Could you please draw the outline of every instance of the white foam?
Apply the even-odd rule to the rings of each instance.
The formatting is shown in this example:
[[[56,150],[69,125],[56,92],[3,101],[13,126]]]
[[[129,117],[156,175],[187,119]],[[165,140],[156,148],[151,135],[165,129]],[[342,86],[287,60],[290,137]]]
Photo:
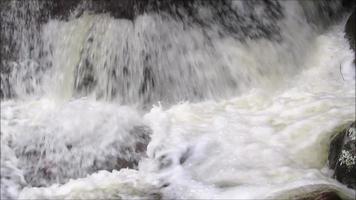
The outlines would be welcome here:
[[[135,170],[123,169],[124,170],[110,172],[104,171],[100,171],[85,178],[75,180],[71,180],[63,186],[57,185],[53,185],[47,188],[24,188],[20,194],[19,199],[148,199],[157,198],[159,194],[156,188],[150,183],[145,181]]]
[[[122,156],[120,151],[109,145],[114,141],[121,145],[131,146],[138,139],[130,134],[131,128],[137,125],[147,125],[153,130],[152,139],[148,146],[147,157],[140,162],[138,171],[124,169],[112,172],[102,171],[83,178],[68,181],[64,179],[65,184],[37,188],[28,186],[21,191],[19,197],[23,199],[45,198],[50,199],[60,199],[80,198],[84,199],[113,198],[150,198],[157,197],[156,191],[165,198],[190,199],[220,199],[224,198],[259,199],[277,196],[281,193],[302,187],[323,185],[343,193],[348,198],[355,196],[355,191],[347,188],[333,179],[325,169],[330,138],[343,125],[355,119],[355,89],[354,80],[344,81],[340,73],[340,66],[344,60],[352,55],[343,36],[341,25],[326,34],[310,39],[309,55],[302,53],[297,58],[306,59],[297,62],[298,68],[289,62],[289,57],[283,49],[274,50],[274,44],[267,41],[248,41],[246,46],[240,47],[241,43],[228,38],[218,39],[213,45],[218,50],[225,51],[221,59],[229,64],[227,73],[236,79],[240,77],[247,78],[241,81],[242,86],[246,91],[240,96],[226,100],[195,103],[184,102],[167,108],[158,105],[145,114],[132,107],[97,101],[90,98],[66,101],[72,92],[73,77],[59,76],[59,82],[64,84],[59,99],[43,98],[31,101],[9,101],[1,102],[1,133],[7,137],[0,142],[7,145],[4,158],[10,162],[1,166],[1,170],[11,168],[18,180],[22,180],[23,172],[17,168],[27,168],[35,163],[34,167],[52,165],[43,161],[58,163],[58,167],[73,173],[69,176],[83,177],[87,175],[86,167],[91,165],[94,160],[113,155]],[[86,16],[71,22],[52,21],[47,27],[64,27],[76,33],[73,39],[83,40],[86,31],[94,21],[100,30],[104,27],[110,28],[106,35],[102,35],[106,42],[115,36],[117,25],[122,25],[137,34],[148,26],[161,26],[165,30],[172,28],[182,31],[180,24],[159,21],[153,16],[145,15],[136,19],[137,26],[135,30],[128,21],[114,21],[105,16]],[[22,150],[49,150],[44,160],[18,165]],[[204,61],[210,65],[197,65],[201,71],[206,73],[201,78],[214,78],[215,66],[216,62],[209,63],[215,57],[207,59],[197,50],[198,59],[188,61]],[[73,55],[63,62],[68,64],[60,73],[72,75],[81,46],[79,42],[72,47]],[[55,66],[61,69],[62,59],[66,59],[69,52],[62,51],[61,45],[71,45],[72,39],[57,42]],[[186,35],[173,35],[193,49],[194,45],[188,40],[197,37],[197,44],[205,43],[199,39],[201,32],[191,28]],[[23,186],[21,181],[5,182],[11,197],[16,196]],[[247,85],[248,76],[255,77],[256,84],[248,85],[255,87],[249,91]],[[258,76],[258,69],[261,69],[270,76]],[[67,144],[73,145],[73,149],[79,146],[74,153],[68,150]],[[106,81],[106,71],[102,71],[101,83]],[[73,31],[79,23],[84,32]],[[342,68],[342,75],[350,74],[349,69]],[[264,57],[271,56],[270,60],[258,59],[260,54]],[[77,167],[83,157],[84,168]],[[98,59],[97,68],[105,61]],[[156,34],[156,29],[150,29],[152,35]],[[299,52],[305,47],[303,42],[303,47],[297,46]],[[298,32],[288,33],[283,34],[298,35]],[[261,49],[261,44],[266,45],[266,49]],[[173,95],[178,95],[177,91],[172,91]],[[195,84],[194,79],[187,82]],[[51,37],[54,32],[47,32]],[[136,48],[132,52],[140,52]],[[183,66],[186,60],[182,58]]]
[[[211,195],[210,198],[235,198],[248,199],[265,198],[272,195],[278,191],[296,188],[307,185],[325,184],[344,192],[348,198],[352,198],[355,192],[338,183],[322,170],[326,164],[328,147],[331,136],[336,132],[338,127],[355,119],[355,91],[353,82],[344,82],[340,76],[338,66],[343,60],[335,55],[347,55],[351,53],[343,48],[348,44],[338,35],[334,32],[321,36],[315,41],[319,45],[308,64],[314,66],[304,71],[299,77],[290,81],[289,88],[277,92],[271,97],[266,91],[256,90],[237,98],[220,102],[206,102],[195,104],[184,103],[174,106],[167,110],[157,107],[151,110],[145,117],[154,132],[148,151],[150,158],[156,161],[157,168],[150,169],[163,177],[172,184],[171,189],[167,188],[167,192],[178,191],[180,198],[207,198],[205,194]],[[158,168],[162,154],[172,161],[172,165],[163,169]],[[191,148],[191,155],[182,166],[178,162],[186,148]],[[208,192],[201,189],[203,184],[205,189],[212,187]]]

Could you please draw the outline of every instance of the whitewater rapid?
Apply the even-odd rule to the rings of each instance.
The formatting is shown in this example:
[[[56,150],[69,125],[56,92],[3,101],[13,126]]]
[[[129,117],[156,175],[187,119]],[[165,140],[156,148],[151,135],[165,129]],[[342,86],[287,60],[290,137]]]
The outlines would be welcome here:
[[[13,40],[7,48],[18,48],[17,57],[9,57],[2,63],[7,69],[1,72],[1,91],[5,98],[1,100],[1,199],[292,199],[318,191],[334,191],[345,200],[355,197],[355,191],[334,180],[327,162],[328,150],[331,137],[355,119],[355,76],[354,55],[344,35],[345,16],[339,21],[324,28],[319,27],[324,21],[314,23],[308,9],[312,11],[317,7],[305,7],[298,1],[264,2],[233,1],[229,4],[205,4],[198,1],[190,6],[198,11],[191,16],[183,9],[177,13],[155,12],[140,13],[132,19],[117,19],[108,14],[87,12],[77,13],[88,4],[79,5],[66,20],[50,19],[39,26],[36,21],[44,1],[13,1],[0,13],[6,22],[2,29],[5,39]]]
[[[215,101],[210,100],[197,103],[182,102],[171,106],[154,105],[150,111],[141,111],[137,107],[119,105],[102,101],[94,101],[88,98],[72,99],[67,102],[58,101],[54,98],[42,98],[28,101],[10,100],[1,102],[1,129],[2,139],[1,170],[12,178],[2,181],[2,185],[10,188],[11,196],[23,199],[64,199],[79,198],[86,199],[123,198],[216,199],[244,199],[271,198],[281,195],[292,195],[294,191],[305,192],[309,187],[324,188],[338,191],[342,197],[351,199],[355,195],[355,191],[347,188],[331,178],[331,173],[327,168],[327,154],[330,137],[345,124],[355,119],[355,81],[353,68],[342,67],[354,56],[344,37],[341,24],[315,39],[311,45],[314,50],[305,64],[307,67],[296,76],[285,81],[282,86],[274,90],[254,88],[245,94],[227,100]],[[137,170],[125,169],[111,171],[100,171],[83,178],[72,179],[63,184],[40,187],[30,187],[25,184],[23,167],[13,151],[27,149],[35,149],[42,137],[46,140],[47,150],[53,148],[52,154],[48,153],[43,157],[49,166],[57,162],[70,171],[68,176],[85,171],[84,169],[75,169],[80,159],[90,162],[94,159],[117,154],[118,149],[110,148],[110,143],[114,141],[122,145],[133,142],[135,138],[129,132],[134,126],[148,126],[152,132],[146,155],[140,162]],[[70,152],[62,147],[70,141],[75,152]],[[46,165],[42,161],[38,161],[37,165]],[[351,79],[344,80],[343,74]],[[70,161],[74,166],[66,165]],[[12,144],[12,149],[6,146]]]

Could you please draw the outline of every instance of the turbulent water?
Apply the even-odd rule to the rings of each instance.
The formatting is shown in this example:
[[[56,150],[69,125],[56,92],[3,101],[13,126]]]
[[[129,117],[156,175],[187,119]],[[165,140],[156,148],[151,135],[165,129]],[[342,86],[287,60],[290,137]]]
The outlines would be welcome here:
[[[79,15],[78,7],[67,20],[51,19],[39,27],[34,21],[42,3],[36,1],[18,2],[9,3],[9,9],[2,11],[3,19],[14,23],[15,27],[2,26],[6,37],[17,51],[15,56],[2,62],[1,89],[4,98],[1,102],[1,199],[129,199],[134,198],[155,199],[239,199],[291,198],[315,190],[333,190],[346,199],[353,199],[355,192],[333,179],[327,165],[327,153],[330,139],[342,126],[355,119],[355,69],[352,63],[354,56],[343,33],[347,15],[326,28],[315,27],[304,9],[297,1],[282,1],[270,8],[257,3],[253,7],[244,1],[231,1],[230,12],[240,15],[227,14],[217,19],[213,7],[199,5],[196,10],[197,21],[191,19],[182,11],[180,18],[165,12],[149,12],[137,15],[134,19],[119,19],[106,14],[99,14],[85,11]],[[282,11],[273,13],[273,8]]]

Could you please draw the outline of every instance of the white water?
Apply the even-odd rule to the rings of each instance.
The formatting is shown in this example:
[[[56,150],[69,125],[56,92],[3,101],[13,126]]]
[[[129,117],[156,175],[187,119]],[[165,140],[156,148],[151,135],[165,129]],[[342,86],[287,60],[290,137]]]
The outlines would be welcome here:
[[[318,36],[308,36],[310,30],[295,32],[303,25],[295,23],[284,32],[284,37],[294,38],[281,45],[265,40],[253,41],[244,44],[231,38],[218,38],[213,36],[212,46],[202,48],[205,44],[198,29],[183,30],[180,23],[162,21],[156,16],[140,16],[133,25],[126,20],[116,20],[104,15],[85,15],[69,22],[51,21],[41,30],[45,48],[53,48],[53,52],[48,59],[52,61],[53,67],[43,79],[45,84],[41,85],[41,93],[21,99],[1,101],[1,194],[7,197],[26,199],[74,199],[157,198],[161,196],[168,199],[256,199],[273,198],[282,195],[291,197],[293,192],[302,193],[309,188],[325,188],[338,191],[346,200],[355,197],[355,191],[347,188],[330,177],[332,173],[327,168],[327,154],[330,138],[343,125],[355,120],[355,70],[350,64],[354,56],[343,36],[343,22]],[[160,74],[162,79],[155,83],[159,91],[152,91],[153,97],[149,101],[133,92],[139,90],[140,82],[132,82],[134,90],[126,90],[120,76],[117,83],[106,76],[111,69],[103,67],[105,62],[117,63],[107,52],[121,51],[120,45],[126,40],[132,42],[130,52],[129,69],[135,72],[129,80],[135,79],[135,73],[142,74],[139,62],[143,62],[137,47],[145,46],[140,34],[149,31],[146,36],[159,35],[159,37],[173,30],[174,34],[167,41],[176,41],[174,50],[158,52],[158,63],[153,74]],[[81,51],[92,60],[98,83],[94,92],[83,98],[77,97],[73,88],[76,63],[82,63]],[[142,137],[135,127],[148,127],[152,133],[145,157],[131,149]],[[116,157],[126,160],[142,158],[137,169],[110,170],[114,167]],[[195,95],[189,86],[193,86],[202,91],[203,99],[221,97],[214,100],[203,100],[191,102],[174,103]],[[133,105],[121,105],[126,102],[140,103],[155,102],[161,99],[171,104],[162,106],[158,103],[144,111]],[[105,45],[100,48],[85,47],[87,34],[102,38],[93,40],[93,45]],[[192,65],[197,74],[192,76],[184,74],[177,76],[179,69],[185,73],[184,65]],[[115,96],[106,88],[119,87],[120,94],[115,101],[105,101]],[[153,43],[146,48],[161,50],[168,42]],[[165,84],[170,74],[181,87]],[[227,72],[213,66],[225,64]],[[180,49],[187,49],[189,58],[180,53]],[[235,81],[238,86],[230,86],[228,79]],[[62,40],[57,39],[63,34],[67,36]],[[125,65],[119,61],[120,69]],[[159,68],[168,65],[169,69]],[[37,184],[43,187],[30,187]],[[294,47],[286,49],[283,45]],[[92,168],[94,161],[97,168]]]

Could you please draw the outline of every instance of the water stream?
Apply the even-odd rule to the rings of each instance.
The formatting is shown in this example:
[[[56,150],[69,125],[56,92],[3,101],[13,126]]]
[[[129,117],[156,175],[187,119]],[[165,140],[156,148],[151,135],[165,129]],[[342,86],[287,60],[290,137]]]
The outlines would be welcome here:
[[[217,17],[215,8],[199,3],[193,20],[182,9],[179,16],[165,12],[150,12],[139,14],[133,19],[118,19],[107,13],[84,12],[78,15],[81,4],[73,11],[68,20],[50,19],[39,27],[35,20],[42,1],[12,1],[1,14],[6,23],[2,27],[3,33],[17,51],[15,56],[2,60],[1,87],[3,99],[1,103],[1,199],[133,199],[263,199],[304,192],[306,188],[334,190],[345,199],[352,199],[356,192],[333,179],[327,165],[327,155],[330,139],[343,125],[355,120],[355,69],[352,63],[354,55],[343,35],[347,14],[326,28],[321,28],[311,22],[302,6],[296,1],[283,1],[265,5],[257,0],[252,7],[247,1],[231,1],[228,10]],[[5,26],[12,23],[17,26]]]

